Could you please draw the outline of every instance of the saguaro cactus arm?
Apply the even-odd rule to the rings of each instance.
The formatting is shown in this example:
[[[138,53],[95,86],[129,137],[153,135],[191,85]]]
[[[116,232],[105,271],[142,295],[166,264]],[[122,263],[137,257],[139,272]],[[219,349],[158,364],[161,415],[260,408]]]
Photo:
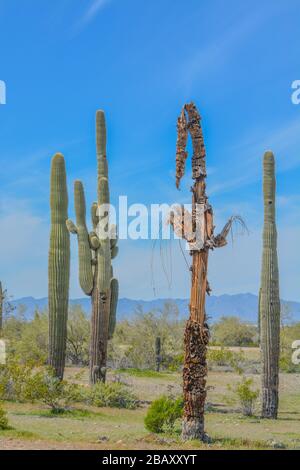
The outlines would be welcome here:
[[[101,293],[105,293],[110,287],[110,278],[111,256],[109,228],[109,206],[110,200],[108,180],[108,168],[106,154],[106,133],[105,116],[103,111],[98,111],[96,115],[97,156],[98,168],[98,210],[97,214],[99,218],[97,229],[97,233],[100,243],[98,251],[98,280],[97,282],[98,288]]]
[[[67,227],[70,232],[77,234],[78,243],[79,265],[79,278],[80,286],[86,295],[91,295],[93,288],[92,253],[91,255],[90,239],[86,223],[86,209],[84,189],[81,181],[77,180],[74,184],[74,196],[76,219],[76,226],[71,220],[67,220]]]

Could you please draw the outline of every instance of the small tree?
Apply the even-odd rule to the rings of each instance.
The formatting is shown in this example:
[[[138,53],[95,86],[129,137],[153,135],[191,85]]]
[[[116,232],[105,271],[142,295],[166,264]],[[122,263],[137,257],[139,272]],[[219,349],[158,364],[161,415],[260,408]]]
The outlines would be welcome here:
[[[90,327],[90,323],[88,319],[80,306],[76,305],[70,309],[69,314],[68,324],[67,345],[67,358],[72,364],[77,365],[87,365],[89,362],[89,349]]]
[[[244,323],[237,317],[222,317],[218,322],[213,325],[212,330],[212,340],[215,344],[223,346],[247,346],[252,345],[255,343],[257,335],[257,330],[255,326]]]
[[[243,377],[241,381],[237,385],[233,386],[229,385],[228,387],[237,397],[241,405],[241,409],[244,416],[253,416],[254,406],[256,401],[259,395],[259,390],[252,390],[253,380],[252,378]]]
[[[10,297],[9,297],[6,289],[3,289],[2,283],[0,280],[0,339],[3,333],[4,320],[5,316],[10,314],[11,312],[15,310],[15,308],[10,301]]]

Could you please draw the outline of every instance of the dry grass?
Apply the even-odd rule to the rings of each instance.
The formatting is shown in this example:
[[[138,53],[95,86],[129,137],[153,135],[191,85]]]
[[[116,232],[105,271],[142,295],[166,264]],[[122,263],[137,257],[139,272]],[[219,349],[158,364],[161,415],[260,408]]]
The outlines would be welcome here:
[[[208,380],[208,410],[206,414],[206,430],[214,441],[208,446],[198,442],[181,443],[179,435],[151,435],[145,430],[143,421],[147,410],[147,406],[134,410],[121,410],[117,409],[85,407],[79,405],[73,414],[51,417],[41,405],[9,403],[4,404],[8,414],[10,424],[13,429],[6,431],[0,431],[0,449],[166,449],[251,449],[270,448],[270,441],[283,444],[287,448],[300,448],[300,374],[280,374],[280,411],[278,420],[262,420],[258,417],[247,418],[240,415],[238,403],[233,400],[229,403],[228,399],[230,395],[227,386],[239,380],[239,376],[231,372],[211,371]],[[140,399],[147,402],[164,393],[172,392],[176,394],[181,392],[181,378],[179,373],[157,374],[153,377],[139,377],[124,373],[120,377],[133,388]],[[66,375],[70,380],[81,370],[69,367]],[[260,375],[252,375],[255,387],[260,388]],[[80,382],[87,384],[88,371],[84,369]]]

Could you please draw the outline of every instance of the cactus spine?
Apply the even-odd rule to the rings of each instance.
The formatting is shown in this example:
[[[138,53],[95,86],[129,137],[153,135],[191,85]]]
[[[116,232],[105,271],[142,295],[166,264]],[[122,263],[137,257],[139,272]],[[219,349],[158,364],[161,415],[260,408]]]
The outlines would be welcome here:
[[[280,333],[280,305],[278,264],[277,253],[277,238],[275,208],[275,192],[276,188],[275,171],[275,162],[273,152],[266,152],[263,161],[263,170],[264,174],[263,181],[264,205],[263,253],[262,258],[261,284],[259,308],[260,324],[260,338],[262,362],[262,417],[277,419],[278,401],[279,369]]]
[[[50,241],[48,265],[48,291],[49,313],[49,364],[54,370],[58,378],[62,379],[64,373],[67,330],[68,304],[70,260],[70,237],[66,225],[68,206],[68,200],[65,165],[64,157],[60,154],[56,154],[52,160],[51,169],[50,192],[51,222]]]
[[[90,381],[93,385],[98,381],[105,381],[106,375],[107,349],[107,342],[113,335],[116,322],[116,313],[118,298],[118,281],[113,276],[111,261],[118,254],[116,227],[109,225],[109,200],[108,165],[106,155],[106,135],[105,116],[103,111],[96,111],[96,144],[98,169],[97,176],[97,190],[98,200],[91,205],[91,216],[93,229],[89,234],[86,223],[86,208],[84,190],[81,181],[75,181],[74,189],[76,225],[70,219],[66,222],[68,229],[71,233],[77,234],[79,258],[79,280],[81,287],[85,294],[91,296],[92,300],[90,357]]]

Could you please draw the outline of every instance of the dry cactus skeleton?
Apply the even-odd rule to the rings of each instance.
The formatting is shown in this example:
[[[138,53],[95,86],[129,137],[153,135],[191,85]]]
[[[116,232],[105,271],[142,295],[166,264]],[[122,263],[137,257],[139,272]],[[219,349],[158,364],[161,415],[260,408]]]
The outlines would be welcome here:
[[[200,116],[195,105],[191,103],[184,106],[178,119],[177,128],[176,171],[176,185],[179,189],[180,181],[184,174],[186,161],[188,154],[186,150],[188,132],[191,137],[193,149],[192,164],[192,176],[194,183],[192,189],[192,211],[191,215],[184,207],[180,206],[171,211],[169,221],[177,235],[187,241],[192,257],[192,280],[190,306],[190,316],[186,324],[184,340],[185,350],[183,376],[184,410],[182,433],[183,439],[195,439],[206,440],[206,435],[204,429],[204,407],[206,396],[206,380],[207,370],[206,355],[209,338],[209,329],[206,321],[205,304],[205,295],[210,292],[207,276],[208,254],[210,249],[226,246],[226,238],[235,220],[241,221],[240,217],[231,217],[219,235],[214,236],[213,211],[206,194],[206,156]]]

